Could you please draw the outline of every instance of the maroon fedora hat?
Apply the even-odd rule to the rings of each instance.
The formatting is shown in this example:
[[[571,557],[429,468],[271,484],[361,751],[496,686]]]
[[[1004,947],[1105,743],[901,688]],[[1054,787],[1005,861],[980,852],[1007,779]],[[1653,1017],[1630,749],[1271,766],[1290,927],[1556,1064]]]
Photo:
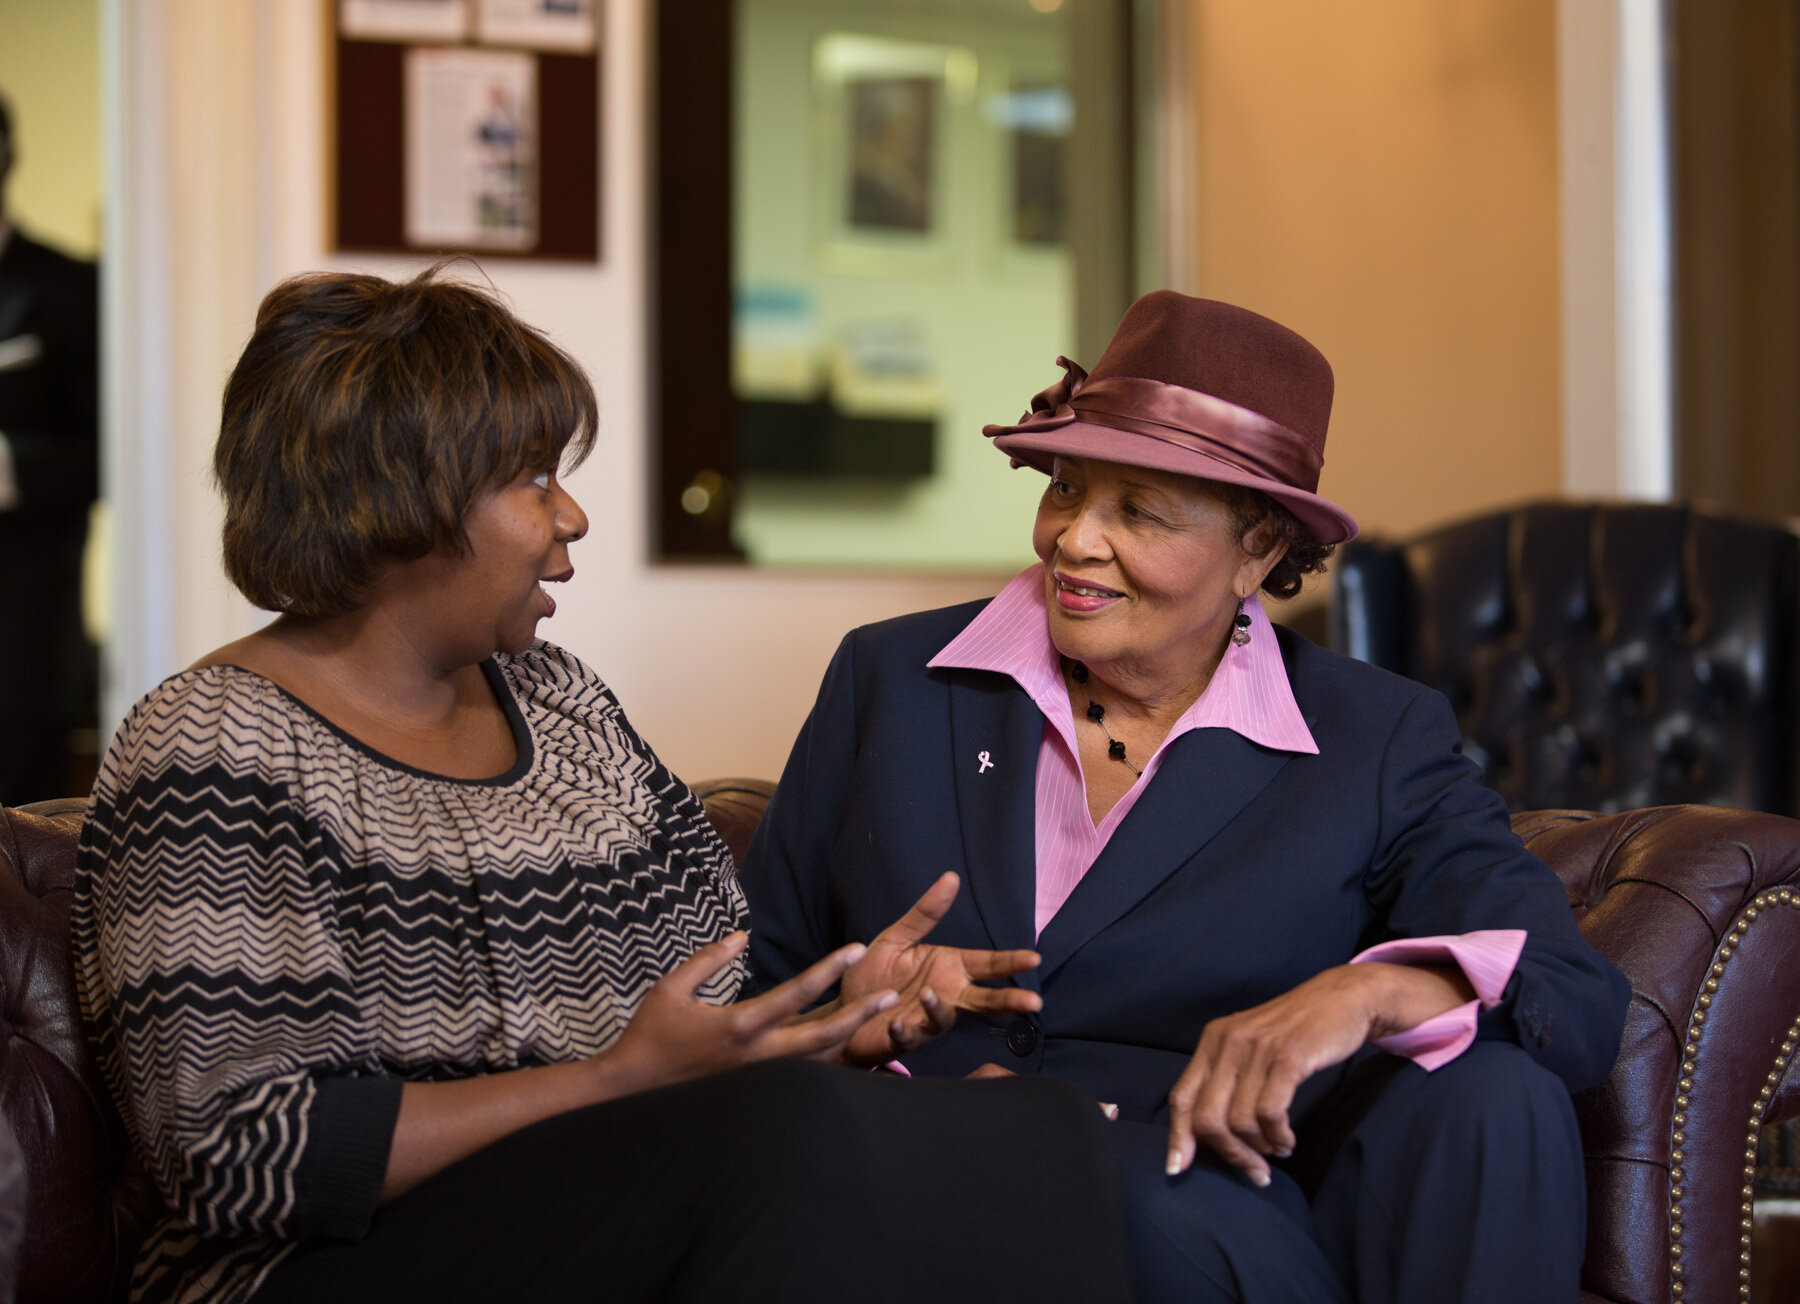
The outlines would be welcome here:
[[[1092,373],[1059,356],[1065,377],[1033,398],[1030,410],[1014,425],[986,425],[983,432],[1014,461],[1048,473],[1057,454],[1141,466],[1262,490],[1281,502],[1324,543],[1342,542],[1357,535],[1354,518],[1316,493],[1334,387],[1332,370],[1322,354],[1298,334],[1263,316],[1225,303],[1159,289],[1138,299],[1127,311]]]

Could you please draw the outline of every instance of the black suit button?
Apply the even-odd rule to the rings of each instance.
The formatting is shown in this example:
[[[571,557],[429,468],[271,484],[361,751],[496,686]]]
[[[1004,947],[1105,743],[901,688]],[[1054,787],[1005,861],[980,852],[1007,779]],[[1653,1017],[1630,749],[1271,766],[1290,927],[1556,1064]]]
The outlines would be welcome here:
[[[1027,1023],[1019,1023],[1009,1030],[1006,1036],[1006,1044],[1013,1053],[1021,1057],[1029,1056],[1035,1050],[1037,1043],[1037,1031]]]

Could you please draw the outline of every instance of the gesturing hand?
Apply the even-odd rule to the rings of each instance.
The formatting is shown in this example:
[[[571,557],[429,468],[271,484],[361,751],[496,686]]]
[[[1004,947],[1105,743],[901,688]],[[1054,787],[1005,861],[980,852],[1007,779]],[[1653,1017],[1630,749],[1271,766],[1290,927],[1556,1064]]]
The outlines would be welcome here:
[[[1041,997],[1018,986],[983,987],[979,982],[1001,980],[1036,967],[1040,956],[1029,950],[991,951],[928,945],[922,941],[946,915],[960,888],[957,874],[943,874],[907,913],[877,936],[842,979],[839,1003],[858,1001],[888,988],[899,993],[899,1005],[885,1017],[869,1019],[851,1037],[842,1058],[848,1063],[864,1067],[890,1061],[952,1028],[958,1010],[990,1015],[1030,1012],[1041,1008]]]
[[[1414,1026],[1469,999],[1473,991],[1456,968],[1368,963],[1329,968],[1273,1000],[1207,1024],[1196,1051],[1170,1094],[1171,1114],[1168,1173],[1185,1172],[1202,1141],[1261,1186],[1270,1182],[1267,1156],[1288,1157],[1296,1144],[1288,1113],[1297,1086],[1313,1073],[1347,1059],[1366,1042]]]
[[[855,999],[841,999],[827,1016],[798,1021],[793,1017],[841,980],[846,970],[864,957],[866,949],[858,943],[840,948],[795,977],[756,998],[721,1007],[697,999],[697,988],[742,954],[749,938],[740,930],[700,949],[654,984],[616,1044],[604,1053],[633,1091],[685,1080],[763,1059],[790,1056],[828,1056],[838,1054],[858,1027],[896,1005],[899,999],[893,989],[866,987]]]

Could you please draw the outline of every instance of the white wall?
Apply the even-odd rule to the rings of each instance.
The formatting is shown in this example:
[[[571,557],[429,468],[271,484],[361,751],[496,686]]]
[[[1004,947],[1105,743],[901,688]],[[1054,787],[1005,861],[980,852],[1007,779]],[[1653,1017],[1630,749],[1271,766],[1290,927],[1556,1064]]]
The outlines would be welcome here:
[[[336,264],[401,275],[409,263],[326,256],[324,0],[107,0],[107,41],[118,93],[109,107],[118,220],[110,285],[115,304],[109,489],[118,501],[120,596],[109,713],[114,719],[157,679],[252,627],[257,615],[225,586],[217,561],[218,504],[205,479],[221,386],[267,286],[291,271]],[[703,567],[656,568],[648,563],[645,482],[646,157],[645,0],[607,0],[602,55],[603,261],[594,268],[495,262],[489,272],[523,317],[547,329],[591,370],[603,403],[603,436],[593,458],[570,480],[594,524],[575,554],[577,574],[543,633],[575,650],[613,684],[639,728],[679,773],[776,775],[839,636],[855,624],[994,592],[997,578],[799,575]]]
[[[1666,0],[1559,0],[1556,5],[1561,258],[1563,489],[1568,495],[1665,499],[1675,491],[1673,285],[1668,97],[1671,55],[1668,49]]]

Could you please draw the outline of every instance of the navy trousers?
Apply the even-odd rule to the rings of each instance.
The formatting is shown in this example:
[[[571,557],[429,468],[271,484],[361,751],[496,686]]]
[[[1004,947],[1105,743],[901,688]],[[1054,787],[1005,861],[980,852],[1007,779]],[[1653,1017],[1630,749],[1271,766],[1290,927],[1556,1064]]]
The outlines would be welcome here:
[[[1432,1073],[1371,1048],[1352,1060],[1342,1081],[1302,1125],[1295,1157],[1261,1191],[1223,1162],[1202,1160],[1178,1179],[1163,1175],[1167,1131],[1157,1125],[1120,1123],[1115,1134],[1128,1187],[1131,1245],[1140,1304],[1223,1302],[1251,1304],[1574,1304],[1586,1234],[1583,1156],[1572,1106],[1564,1084],[1511,1043],[1480,1040],[1456,1060]]]

